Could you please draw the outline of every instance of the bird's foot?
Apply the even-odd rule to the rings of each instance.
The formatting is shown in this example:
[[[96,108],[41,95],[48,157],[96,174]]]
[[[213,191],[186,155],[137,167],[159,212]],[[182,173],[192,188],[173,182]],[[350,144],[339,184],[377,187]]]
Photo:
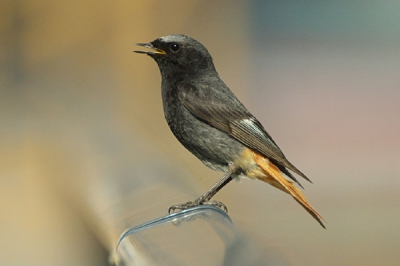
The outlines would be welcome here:
[[[168,214],[175,213],[176,210],[180,211],[193,207],[200,205],[200,203],[196,203],[196,201],[190,201],[188,202],[171,206],[168,211],[170,213]]]
[[[208,205],[212,205],[221,209],[225,212],[228,213],[228,210],[226,206],[221,202],[213,200],[214,201],[210,201],[202,203],[203,205],[207,204]]]
[[[181,211],[186,210],[186,209],[201,205],[212,205],[217,207],[221,209],[226,212],[227,212],[227,208],[222,202],[214,201],[203,201],[205,200],[201,197],[193,201],[191,201],[184,203],[171,206],[168,211],[170,213],[168,214],[175,213],[176,210]]]

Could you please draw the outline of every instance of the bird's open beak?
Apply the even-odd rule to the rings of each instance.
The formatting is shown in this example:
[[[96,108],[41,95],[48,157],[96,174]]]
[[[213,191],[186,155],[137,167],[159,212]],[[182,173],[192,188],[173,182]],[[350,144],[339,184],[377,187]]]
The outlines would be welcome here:
[[[163,55],[167,53],[161,49],[153,47],[154,46],[150,43],[137,43],[134,45],[139,46],[141,46],[150,49],[150,51],[141,51],[135,50],[134,52],[143,54],[152,55],[158,54]]]

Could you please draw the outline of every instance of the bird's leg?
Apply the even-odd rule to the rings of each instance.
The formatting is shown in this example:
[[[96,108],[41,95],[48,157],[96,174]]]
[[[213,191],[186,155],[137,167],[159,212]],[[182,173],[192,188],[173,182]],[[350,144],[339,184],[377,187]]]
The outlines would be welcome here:
[[[224,176],[217,181],[209,190],[197,199],[195,201],[196,203],[201,204],[205,202],[207,202],[221,189],[233,179],[232,175],[236,172],[237,168],[238,167],[234,167],[232,163],[231,165],[230,163],[228,172],[224,174]]]
[[[223,177],[218,180],[208,191],[194,201],[190,201],[186,203],[174,205],[169,208],[169,213],[173,213],[176,210],[184,210],[189,208],[192,207],[204,204],[210,204],[218,207],[222,209],[226,212],[227,212],[227,208],[226,207],[223,203],[216,201],[211,201],[210,203],[210,199],[221,189],[233,179],[232,175],[239,169],[235,166],[231,163],[230,162],[228,172],[225,173]]]

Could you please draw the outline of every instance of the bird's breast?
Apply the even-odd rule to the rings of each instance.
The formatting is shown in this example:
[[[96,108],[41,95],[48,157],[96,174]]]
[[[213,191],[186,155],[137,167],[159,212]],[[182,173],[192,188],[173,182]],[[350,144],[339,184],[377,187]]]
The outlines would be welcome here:
[[[172,132],[182,145],[199,159],[207,166],[215,170],[226,171],[228,163],[235,161],[245,146],[227,134],[213,127],[193,115],[183,104],[179,99],[177,90],[170,87],[168,88],[163,88],[163,100],[165,117]]]

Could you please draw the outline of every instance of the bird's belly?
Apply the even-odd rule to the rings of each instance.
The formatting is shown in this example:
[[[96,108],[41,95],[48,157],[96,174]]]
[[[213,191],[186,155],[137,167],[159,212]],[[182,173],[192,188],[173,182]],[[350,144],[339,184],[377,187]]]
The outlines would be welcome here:
[[[245,148],[245,146],[225,133],[209,125],[198,119],[185,109],[177,113],[170,119],[166,118],[173,133],[183,146],[191,152],[207,166],[214,170],[223,171],[227,171],[229,162],[235,162]]]

